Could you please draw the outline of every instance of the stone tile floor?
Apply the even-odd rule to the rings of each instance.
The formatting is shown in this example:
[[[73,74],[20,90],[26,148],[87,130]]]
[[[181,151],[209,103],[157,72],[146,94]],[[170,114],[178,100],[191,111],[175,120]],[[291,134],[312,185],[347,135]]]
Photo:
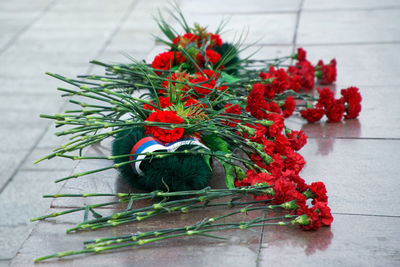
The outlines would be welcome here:
[[[334,88],[339,95],[340,89],[354,85],[360,87],[363,98],[363,110],[359,119],[336,124],[323,123],[310,125],[295,117],[288,119],[288,125],[295,129],[303,129],[310,136],[309,142],[301,152],[308,163],[301,175],[309,182],[321,180],[326,183],[335,220],[331,227],[314,233],[302,232],[295,229],[267,229],[254,233],[227,232],[228,242],[203,239],[186,239],[109,254],[97,255],[43,263],[45,265],[94,265],[181,266],[271,266],[285,266],[299,264],[307,266],[400,266],[400,197],[396,190],[399,186],[400,112],[399,75],[400,65],[400,2],[395,0],[344,0],[330,1],[304,0],[274,1],[270,0],[218,1],[181,0],[181,5],[187,17],[215,29],[222,16],[232,17],[223,40],[231,40],[244,29],[249,31],[249,44],[262,37],[256,46],[261,49],[255,57],[266,58],[289,54],[300,46],[306,49],[311,60],[336,58],[338,62],[338,79]],[[54,184],[54,180],[71,172],[76,162],[54,160],[35,166],[31,162],[66,140],[52,137],[54,130],[48,121],[37,118],[40,113],[50,114],[60,112],[65,104],[55,89],[62,83],[43,75],[48,71],[70,76],[97,71],[86,63],[93,58],[112,62],[125,60],[120,52],[125,52],[136,58],[151,60],[162,47],[156,46],[150,34],[159,32],[152,18],[158,8],[167,5],[163,0],[128,0],[105,1],[16,0],[0,2],[0,158],[2,162],[0,172],[0,266],[30,266],[34,257],[63,250],[80,247],[80,242],[89,238],[93,234],[65,235],[64,230],[80,219],[76,215],[35,224],[29,223],[29,218],[42,214],[49,208],[50,202],[41,198],[44,193],[66,192],[78,192],[96,190],[113,192],[127,190],[114,172],[75,180],[62,185]],[[59,210],[83,204],[77,200],[71,202],[56,200],[50,210]],[[207,213],[174,218],[176,224],[198,219]],[[132,232],[129,227],[103,232],[98,235]],[[160,218],[149,222],[152,226],[170,223],[169,218]],[[84,163],[78,163],[77,169],[92,168]],[[137,230],[145,230],[146,226],[135,226]]]

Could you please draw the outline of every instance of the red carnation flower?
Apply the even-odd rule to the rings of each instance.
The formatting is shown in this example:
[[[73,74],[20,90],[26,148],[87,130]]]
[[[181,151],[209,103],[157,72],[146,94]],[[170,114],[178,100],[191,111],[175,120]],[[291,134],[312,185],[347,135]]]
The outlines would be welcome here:
[[[297,60],[300,61],[305,61],[306,59],[306,51],[302,48],[298,48],[297,51]]]
[[[172,105],[174,105],[170,102],[170,98],[168,97],[159,97],[160,108],[163,109],[168,107]],[[144,104],[143,108],[152,111],[156,110],[158,109],[150,105],[146,104]],[[149,103],[156,105],[155,103],[151,102]]]
[[[326,202],[324,202],[316,201],[315,205],[312,207],[312,211],[313,210],[319,214],[319,218],[323,226],[330,226],[333,220],[333,217],[331,213],[331,209],[328,207]]]
[[[306,119],[309,123],[313,123],[318,121],[323,117],[325,113],[323,109],[320,105],[317,104],[315,108],[310,108],[303,110],[300,111],[301,116]]]
[[[288,141],[289,141],[292,148],[297,151],[301,149],[307,142],[307,137],[304,132],[303,130],[299,131],[291,130],[291,131],[287,133]]]
[[[320,103],[325,109],[329,109],[334,103],[335,101],[334,94],[330,89],[325,87],[326,88],[319,89],[321,88],[317,88],[319,95],[318,103]]]
[[[284,127],[284,120],[282,115],[273,113],[269,113],[266,117],[267,120],[274,121],[274,123],[273,124],[269,126],[267,131],[269,136],[271,137],[275,137],[281,134],[282,131]]]
[[[290,66],[287,71],[292,75],[297,75],[301,77],[301,87],[306,90],[310,90],[313,89],[314,85],[314,76],[315,70],[313,66],[309,61],[305,60],[303,61],[297,62],[295,66]]]
[[[197,42],[199,38],[198,36],[193,34],[194,33],[187,33],[182,36],[178,36],[174,38],[173,43],[174,44],[177,46],[181,46],[185,48],[191,43],[197,43]]]
[[[173,66],[178,65],[181,63],[185,62],[185,57],[179,52],[172,51],[168,51],[168,52],[161,53],[155,57],[152,63],[152,68],[162,70],[168,70],[172,68]],[[161,72],[156,72],[157,75],[161,75]]]
[[[202,56],[200,52],[198,54],[197,52],[196,58],[199,63],[200,66],[205,66],[203,65],[207,62],[209,62],[214,65],[215,64],[221,59],[221,55],[217,52],[214,51],[210,49],[208,49],[207,51],[206,49],[205,57]]]
[[[265,119],[267,115],[265,111],[267,107],[267,103],[265,99],[264,98],[264,90],[266,86],[264,84],[258,83],[253,84],[253,85],[248,97],[247,98],[247,104],[245,109],[246,111],[251,113],[251,115],[258,119]]]
[[[286,98],[284,105],[282,107],[283,115],[285,118],[290,117],[293,113],[295,109],[296,105],[296,103],[292,96],[288,96],[290,97]]]
[[[198,106],[204,108],[205,108],[209,107],[205,104],[196,99],[190,98],[184,103],[185,108],[186,107],[191,106]]]
[[[327,202],[328,201],[327,192],[326,188],[323,182],[313,182],[309,187],[310,191],[315,195],[314,199],[312,203],[313,204],[317,201],[323,202]]]
[[[304,230],[313,230],[315,231],[319,229],[322,225],[321,221],[319,217],[319,213],[314,210],[309,208],[305,206],[301,209],[297,210],[296,214],[302,215],[304,214],[308,216],[309,220],[310,223],[307,225],[301,225],[300,227]]]
[[[343,115],[345,111],[345,105],[344,105],[342,100],[340,98],[339,100],[335,100],[335,101],[331,107],[326,111],[326,114],[328,118],[328,122],[340,122],[343,117]]]
[[[361,103],[362,99],[361,94],[357,91],[360,90],[356,87],[349,87],[349,88],[341,90],[341,93],[344,98],[345,102],[347,103],[345,119],[350,119],[358,117],[359,114],[361,110]]]
[[[336,79],[337,74],[336,67],[336,60],[332,59],[329,64],[324,64],[322,60],[319,61],[316,67],[317,73],[316,71],[316,76],[320,84],[325,85],[332,84]]]
[[[165,129],[160,127],[154,126],[145,126],[146,135],[152,135],[164,143],[168,143],[173,142],[180,139],[184,133],[184,129],[182,128]],[[176,111],[156,111],[151,113],[149,117],[145,121],[159,122],[175,124],[183,124],[184,120],[176,115]]]

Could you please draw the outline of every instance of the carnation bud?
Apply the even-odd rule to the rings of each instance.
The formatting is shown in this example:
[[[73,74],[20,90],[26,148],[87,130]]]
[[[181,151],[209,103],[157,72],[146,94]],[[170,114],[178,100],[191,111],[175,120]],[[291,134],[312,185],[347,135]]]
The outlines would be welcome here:
[[[293,200],[291,201],[280,204],[282,205],[279,206],[287,210],[294,210],[298,208],[297,201],[295,200]]]
[[[268,126],[267,127],[272,125],[274,122],[275,121],[263,120],[258,120],[254,123],[260,124],[264,126]]]
[[[246,175],[244,171],[241,167],[237,166],[233,167],[235,168],[236,180],[237,178],[240,182],[241,181],[245,178],[246,178]]]
[[[273,162],[273,161],[272,157],[265,153],[261,151],[257,150],[256,151],[257,153],[265,163],[269,164]]]
[[[307,215],[303,214],[304,215],[299,216],[295,219],[291,221],[292,224],[307,225],[309,225],[311,223],[310,219]]]
[[[241,129],[243,131],[247,134],[251,136],[254,136],[256,131],[255,129],[247,126],[245,126],[241,124],[237,124]]]

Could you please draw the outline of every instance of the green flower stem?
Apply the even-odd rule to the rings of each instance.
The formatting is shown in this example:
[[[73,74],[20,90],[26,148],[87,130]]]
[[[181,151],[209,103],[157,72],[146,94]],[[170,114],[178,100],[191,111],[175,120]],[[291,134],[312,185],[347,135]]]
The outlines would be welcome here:
[[[88,245],[90,248],[78,251],[70,251],[62,252],[42,257],[39,257],[34,260],[36,262],[52,258],[60,258],[72,255],[91,253],[97,253],[109,250],[117,249],[130,246],[143,245],[145,244],[183,236],[188,236],[201,235],[214,238],[221,238],[217,236],[206,234],[210,232],[229,230],[234,229],[243,230],[254,227],[277,225],[284,226],[290,225],[290,223],[284,221],[273,223],[263,223],[266,219],[262,217],[259,217],[252,220],[233,224],[229,224],[226,226],[221,226],[213,228],[210,219],[206,222],[202,222],[191,226],[188,226],[181,230],[183,232],[174,234],[170,234],[171,229],[165,229],[144,233],[142,237],[153,236],[157,237],[136,240],[138,238],[134,236],[127,242],[123,241],[110,243],[111,244],[125,242],[124,244],[112,245],[102,244],[100,241],[98,244]],[[286,215],[284,219],[289,219]],[[219,219],[215,217],[214,221]],[[156,236],[160,234],[162,236]],[[169,235],[162,235],[167,234]]]
[[[56,212],[46,215],[30,219],[31,223],[32,222],[45,219],[48,218],[55,217],[71,213],[79,211],[84,210],[86,209],[86,205],[85,207],[82,207],[68,210],[59,212]],[[118,204],[123,203],[120,201],[114,201],[112,202],[104,203],[92,205],[88,205],[90,209],[91,208],[96,208],[104,206]]]

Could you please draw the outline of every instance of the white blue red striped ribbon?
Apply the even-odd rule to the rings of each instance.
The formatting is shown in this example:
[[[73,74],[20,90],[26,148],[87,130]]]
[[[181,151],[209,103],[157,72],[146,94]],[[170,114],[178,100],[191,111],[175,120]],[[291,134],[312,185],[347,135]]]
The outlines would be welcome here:
[[[170,143],[165,145],[157,139],[153,137],[144,137],[135,144],[131,150],[130,154],[141,154],[139,155],[130,156],[129,161],[135,160],[135,162],[132,162],[131,165],[134,172],[139,175],[144,175],[140,167],[141,164],[144,158],[145,159],[147,155],[143,153],[159,151],[172,152],[176,151],[180,147],[186,145],[196,147],[202,147],[208,150],[210,149],[203,144],[196,138],[184,138]]]

